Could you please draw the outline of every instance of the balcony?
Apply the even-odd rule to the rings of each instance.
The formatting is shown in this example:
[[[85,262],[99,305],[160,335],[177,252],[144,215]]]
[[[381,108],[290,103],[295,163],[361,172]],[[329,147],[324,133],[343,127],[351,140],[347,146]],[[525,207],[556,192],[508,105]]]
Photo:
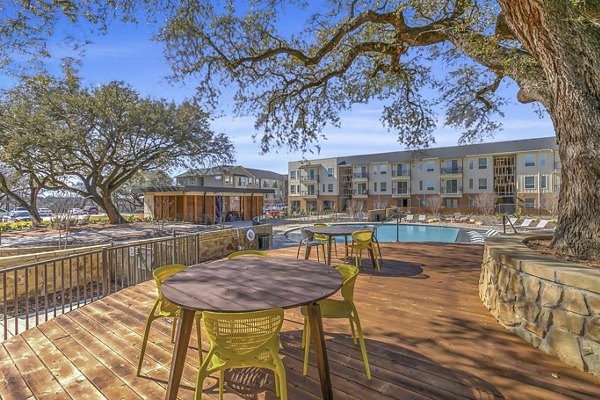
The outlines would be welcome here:
[[[410,176],[410,169],[405,169],[399,170],[393,169],[392,172],[392,177],[395,178],[409,178]]]
[[[306,198],[315,198],[319,196],[319,191],[317,190],[313,191],[303,191],[299,194],[303,197]]]
[[[319,175],[304,175],[300,177],[301,182],[319,182]]]
[[[463,170],[464,169],[460,166],[456,166],[458,167],[442,167],[440,170],[441,175],[457,175],[462,174]]]
[[[463,193],[462,192],[462,187],[453,188],[443,187],[441,189],[441,195],[445,197],[461,197]]]
[[[368,195],[369,194],[367,189],[359,189],[357,190],[353,190],[353,197],[359,198],[364,197],[365,199]]]
[[[368,173],[366,172],[354,172],[352,175],[353,179],[356,180],[364,180],[368,179]]]
[[[399,190],[399,188],[395,187],[393,187],[392,190],[392,197],[397,198],[407,198],[411,196],[411,194],[410,189],[403,189]]]

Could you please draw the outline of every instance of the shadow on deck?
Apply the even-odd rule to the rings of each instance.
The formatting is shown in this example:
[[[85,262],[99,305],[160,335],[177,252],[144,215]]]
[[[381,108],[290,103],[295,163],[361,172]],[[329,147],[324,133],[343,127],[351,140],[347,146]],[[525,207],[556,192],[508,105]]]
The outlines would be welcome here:
[[[335,399],[600,399],[600,380],[546,355],[504,330],[484,308],[476,295],[482,247],[467,245],[401,244],[382,244],[384,263],[381,273],[376,273],[366,260],[356,286],[356,300],[365,334],[373,378],[371,382],[366,382],[359,348],[352,345],[347,321],[324,320]],[[172,350],[169,321],[159,320],[154,323],[141,377],[135,376],[145,319],[154,301],[155,289],[152,281],[113,294],[106,298],[56,318],[4,342],[0,348],[0,396],[4,399],[84,399],[106,398],[111,399],[164,398]],[[312,354],[308,377],[302,375],[302,350],[300,346],[302,318],[298,310],[286,311],[286,319],[282,333],[282,345],[290,399],[320,399],[320,386]],[[275,399],[273,375],[258,369],[233,370],[226,374],[225,398]],[[188,353],[180,394],[181,399],[192,398],[198,364],[197,345],[193,337]],[[215,378],[205,380],[205,398],[218,398]],[[296,248],[271,251],[273,255],[295,257]]]

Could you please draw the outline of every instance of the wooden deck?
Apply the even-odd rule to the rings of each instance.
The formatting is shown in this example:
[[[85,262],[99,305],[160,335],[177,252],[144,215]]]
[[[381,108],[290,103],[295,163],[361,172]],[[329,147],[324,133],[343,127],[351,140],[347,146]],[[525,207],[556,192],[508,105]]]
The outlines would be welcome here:
[[[482,306],[476,295],[482,247],[469,245],[382,244],[385,261],[381,273],[374,273],[367,260],[356,286],[356,300],[365,333],[373,378],[371,382],[366,381],[359,349],[353,346],[347,321],[324,320],[335,399],[600,399],[600,379],[570,367],[542,353],[500,327]],[[0,396],[4,399],[164,399],[172,349],[168,322],[159,320],[153,325],[142,376],[136,377],[136,368],[144,324],[155,295],[154,283],[147,282],[63,315],[4,342],[0,348]],[[300,347],[302,320],[298,311],[286,312],[282,342],[290,399],[318,399],[320,392],[317,373],[312,355],[308,378],[301,375],[303,352]],[[251,368],[226,374],[225,399],[275,399],[272,374]],[[192,398],[198,362],[196,343],[193,338],[188,354],[180,398]],[[205,398],[217,398],[216,380],[205,381]],[[272,251],[279,255],[295,256],[295,249]]]

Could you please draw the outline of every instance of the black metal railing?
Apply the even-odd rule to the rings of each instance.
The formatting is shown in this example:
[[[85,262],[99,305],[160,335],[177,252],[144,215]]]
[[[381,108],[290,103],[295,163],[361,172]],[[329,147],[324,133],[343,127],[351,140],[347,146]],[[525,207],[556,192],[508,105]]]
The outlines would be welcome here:
[[[368,195],[368,193],[369,193],[367,189],[360,189],[358,190],[353,190],[353,195]]]
[[[460,174],[462,173],[463,169],[462,167],[457,166],[455,167],[442,167],[441,170],[441,174],[445,175]]]
[[[410,177],[410,169],[403,169],[399,170],[397,169],[393,169],[392,172],[392,177]]]
[[[4,340],[59,315],[102,298],[114,292],[143,282],[152,278],[152,271],[161,266],[171,264],[193,265],[199,263],[200,234],[182,234],[174,233],[174,237],[147,240],[103,248],[58,258],[45,260],[0,270],[0,323]]]
[[[356,172],[352,174],[352,175],[354,179],[367,179],[368,177],[368,173],[366,172]]]

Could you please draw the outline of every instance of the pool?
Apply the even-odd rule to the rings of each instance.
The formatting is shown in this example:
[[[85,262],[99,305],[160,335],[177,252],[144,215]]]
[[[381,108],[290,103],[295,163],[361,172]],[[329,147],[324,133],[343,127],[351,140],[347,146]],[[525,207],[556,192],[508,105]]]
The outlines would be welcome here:
[[[377,226],[377,238],[379,242],[395,242],[396,240],[404,242],[438,242],[443,243],[470,242],[463,229],[459,228],[437,226],[421,224],[383,224]],[[300,241],[300,228],[296,228],[285,233],[287,238],[296,242]],[[344,237],[337,237],[335,241],[344,242]],[[351,225],[364,226],[368,224],[348,224]]]

